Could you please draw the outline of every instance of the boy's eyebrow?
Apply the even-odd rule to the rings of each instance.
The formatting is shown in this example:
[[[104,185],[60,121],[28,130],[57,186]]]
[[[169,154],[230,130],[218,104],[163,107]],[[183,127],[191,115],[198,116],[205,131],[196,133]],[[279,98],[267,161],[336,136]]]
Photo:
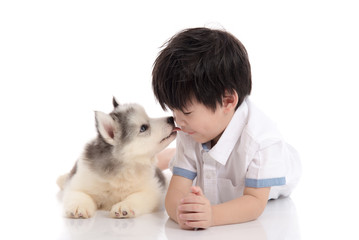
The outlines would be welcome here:
[[[189,111],[188,106],[184,106],[182,107],[175,108],[167,107],[173,112],[174,110],[181,111],[183,113],[189,113],[193,111]]]
[[[190,104],[192,103],[188,104],[179,110],[184,113],[189,113],[193,111],[192,109],[191,111],[191,108],[192,104]]]

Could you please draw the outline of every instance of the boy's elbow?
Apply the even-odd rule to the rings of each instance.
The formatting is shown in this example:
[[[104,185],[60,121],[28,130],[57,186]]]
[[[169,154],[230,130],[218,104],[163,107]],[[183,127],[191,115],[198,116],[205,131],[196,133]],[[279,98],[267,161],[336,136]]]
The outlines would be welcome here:
[[[268,198],[270,190],[270,187],[266,188],[256,188],[258,189],[252,188],[246,188],[244,194],[248,196],[251,200],[250,200],[252,204],[252,208],[251,220],[255,220],[261,216],[264,211],[266,206],[268,202]]]
[[[261,208],[257,206],[252,205],[252,208],[248,209],[249,210],[245,212],[243,216],[243,214],[241,214],[240,219],[238,222],[239,223],[252,221],[256,220],[261,216],[264,211],[264,208]]]
[[[256,199],[256,207],[254,208],[253,215],[253,219],[251,220],[255,220],[259,218],[263,213],[266,207],[268,200],[264,199],[265,200],[261,199]]]
[[[174,203],[170,196],[168,196],[168,193],[165,198],[165,209],[169,217],[176,222],[177,222],[176,211],[176,207],[177,207]]]
[[[263,206],[256,208],[253,213],[251,221],[252,219],[252,221],[258,219],[262,214],[264,211],[265,207],[266,206],[262,207]]]

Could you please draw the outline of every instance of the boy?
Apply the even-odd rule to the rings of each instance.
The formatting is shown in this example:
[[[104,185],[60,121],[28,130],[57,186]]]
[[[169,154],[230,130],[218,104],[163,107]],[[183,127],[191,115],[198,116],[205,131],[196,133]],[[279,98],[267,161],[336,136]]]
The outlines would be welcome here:
[[[289,195],[299,178],[300,166],[299,159],[294,149],[284,142],[274,124],[260,111],[252,103],[247,97],[251,91],[251,70],[246,50],[239,40],[227,32],[205,28],[192,28],[178,33],[167,42],[154,63],[152,83],[154,94],[164,110],[171,109],[176,123],[182,130],[178,135],[175,155],[170,164],[173,173],[166,197],[165,205],[168,215],[184,229],[207,228],[211,226],[245,222],[258,218],[263,211],[268,200]]]

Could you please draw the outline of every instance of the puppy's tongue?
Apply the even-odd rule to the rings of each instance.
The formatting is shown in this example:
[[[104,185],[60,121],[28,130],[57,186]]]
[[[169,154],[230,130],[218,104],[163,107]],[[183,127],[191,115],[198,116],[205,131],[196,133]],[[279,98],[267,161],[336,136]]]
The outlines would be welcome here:
[[[173,131],[172,129],[172,132],[181,131],[181,129],[177,127],[174,127]]]

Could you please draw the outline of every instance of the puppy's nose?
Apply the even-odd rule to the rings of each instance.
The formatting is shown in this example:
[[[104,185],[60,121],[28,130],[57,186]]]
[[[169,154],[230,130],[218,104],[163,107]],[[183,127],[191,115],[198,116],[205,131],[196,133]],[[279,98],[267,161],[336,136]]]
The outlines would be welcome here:
[[[167,119],[167,123],[174,125],[174,118],[172,117],[168,117]]]

